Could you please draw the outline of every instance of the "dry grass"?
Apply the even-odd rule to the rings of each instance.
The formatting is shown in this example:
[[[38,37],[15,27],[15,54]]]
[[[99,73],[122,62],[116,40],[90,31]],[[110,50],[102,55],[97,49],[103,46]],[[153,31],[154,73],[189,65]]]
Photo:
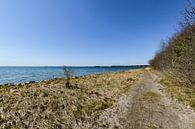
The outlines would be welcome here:
[[[161,96],[158,94],[154,92],[150,91],[149,91],[145,93],[140,96],[140,100],[141,100],[153,103],[156,102],[158,102],[159,101]]]
[[[125,72],[104,74],[85,76],[71,79],[71,87],[67,88],[65,85],[66,79],[54,79],[37,83],[28,84],[20,86],[4,86],[0,88],[0,128],[13,129],[29,128],[36,129],[62,129],[89,128],[96,124],[98,118],[102,112],[104,110],[110,107],[114,103],[116,98],[123,94],[130,89],[131,85],[141,78],[141,76],[144,70],[136,70],[132,72]]]
[[[184,103],[186,105],[190,105],[195,111],[195,89],[191,87],[188,87],[176,84],[174,82],[167,78],[165,78],[160,81],[160,82],[164,87],[165,85],[166,90],[170,93],[171,97],[176,99],[180,102]]]
[[[158,76],[162,78],[160,81],[160,82],[165,88],[167,92],[168,90],[169,95],[173,98],[177,100],[177,101],[182,103],[193,108],[195,111],[195,88],[186,86],[187,85],[182,85],[177,83],[173,77],[169,77],[171,76],[168,74],[156,71],[153,70],[154,73],[158,75]]]

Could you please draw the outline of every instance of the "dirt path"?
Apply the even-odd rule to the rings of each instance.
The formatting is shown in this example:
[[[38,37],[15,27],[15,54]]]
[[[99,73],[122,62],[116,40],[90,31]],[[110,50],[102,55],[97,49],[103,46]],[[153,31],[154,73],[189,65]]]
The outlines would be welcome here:
[[[129,129],[195,129],[195,113],[191,110],[185,106],[180,104],[173,100],[168,97],[166,93],[162,90],[162,86],[158,82],[158,77],[149,71],[144,75],[143,74],[143,79],[135,85],[133,87],[130,91],[129,95],[121,97],[116,105],[111,108],[106,110],[100,117],[100,121],[102,124],[100,128],[107,128],[114,129],[112,128]]]

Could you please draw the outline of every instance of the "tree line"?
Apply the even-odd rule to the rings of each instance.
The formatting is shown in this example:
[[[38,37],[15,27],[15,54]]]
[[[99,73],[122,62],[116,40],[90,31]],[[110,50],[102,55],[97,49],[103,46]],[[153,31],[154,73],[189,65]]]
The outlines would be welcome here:
[[[174,78],[175,82],[188,86],[193,86],[194,88],[195,82],[195,7],[193,2],[192,1],[188,1],[188,6],[186,7],[182,16],[182,19],[180,23],[180,30],[175,33],[168,41],[162,41],[161,44],[160,50],[156,53],[153,59],[149,61],[150,64],[154,69],[165,72],[172,76],[169,76],[173,78]]]

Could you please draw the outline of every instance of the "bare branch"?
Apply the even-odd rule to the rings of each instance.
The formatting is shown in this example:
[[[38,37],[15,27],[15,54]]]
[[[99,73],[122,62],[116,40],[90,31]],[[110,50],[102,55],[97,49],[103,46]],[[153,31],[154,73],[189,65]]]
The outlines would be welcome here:
[[[66,87],[70,87],[70,80],[74,75],[74,73],[72,69],[70,68],[72,67],[64,66],[63,65],[63,69],[64,75],[66,79]]]

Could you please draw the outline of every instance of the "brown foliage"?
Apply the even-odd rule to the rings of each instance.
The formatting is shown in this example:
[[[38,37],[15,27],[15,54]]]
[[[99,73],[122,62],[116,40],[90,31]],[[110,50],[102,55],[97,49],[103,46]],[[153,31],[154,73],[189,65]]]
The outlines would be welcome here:
[[[182,27],[181,31],[176,33],[167,43],[163,43],[163,44],[160,50],[156,54],[154,58],[149,62],[152,67],[156,69],[161,71],[165,71],[172,74],[172,76],[177,78],[177,82],[179,82],[186,85],[190,85],[191,86],[195,84],[195,7],[190,6],[185,9],[184,15],[184,19],[182,23]]]

